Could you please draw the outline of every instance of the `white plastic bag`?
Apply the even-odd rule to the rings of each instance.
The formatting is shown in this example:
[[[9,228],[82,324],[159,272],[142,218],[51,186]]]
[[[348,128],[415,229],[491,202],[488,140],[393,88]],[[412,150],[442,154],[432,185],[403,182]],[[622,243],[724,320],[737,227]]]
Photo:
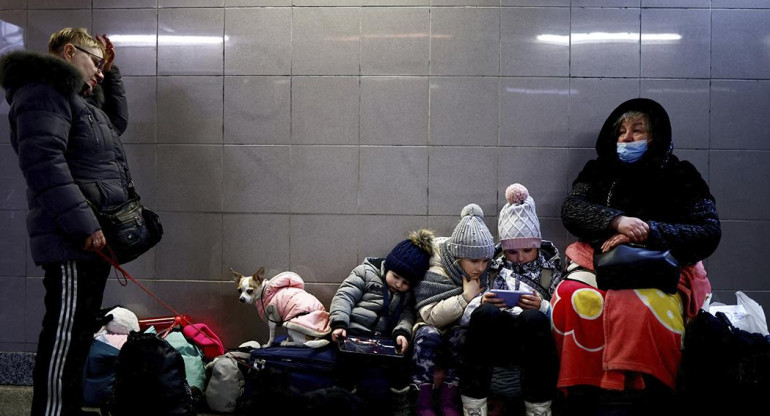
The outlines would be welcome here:
[[[741,322],[741,324],[736,326],[747,331],[759,333],[765,336],[770,335],[767,324],[766,318],[762,306],[741,291],[737,291],[736,294],[738,305],[742,305],[746,312],[746,317]]]
[[[726,305],[718,303],[712,303],[708,309],[711,314],[715,314],[718,312],[723,312],[734,326],[749,332],[759,333],[765,336],[769,335],[767,323],[765,315],[762,306],[741,291],[736,291],[737,305]]]

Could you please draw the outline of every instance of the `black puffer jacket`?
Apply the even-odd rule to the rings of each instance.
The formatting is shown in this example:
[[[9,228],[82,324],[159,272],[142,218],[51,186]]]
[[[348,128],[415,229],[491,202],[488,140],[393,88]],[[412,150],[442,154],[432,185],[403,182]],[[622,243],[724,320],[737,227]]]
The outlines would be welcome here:
[[[17,51],[5,55],[0,61],[0,85],[6,92],[6,99],[10,105],[10,138],[28,187],[27,195],[29,212],[27,220],[32,256],[36,264],[69,260],[94,259],[95,255],[84,251],[82,247],[86,238],[100,227],[86,199],[102,209],[108,209],[124,203],[129,197],[129,186],[131,179],[125,153],[118,136],[126,129],[128,117],[125,96],[119,72],[114,65],[111,72],[105,74],[103,102],[99,103],[105,111],[96,106],[96,101],[102,94],[87,98],[80,95],[84,85],[83,77],[75,67],[56,57],[27,51]]]
[[[669,117],[661,105],[652,100],[640,98],[626,101],[615,109],[606,120],[596,142],[597,159],[589,160],[574,182],[570,193],[563,203],[561,215],[563,223],[569,232],[596,247],[616,232],[609,226],[613,218],[619,215],[638,217],[649,224],[650,232],[646,245],[653,249],[670,249],[675,257],[683,264],[691,264],[710,256],[718,246],[721,236],[721,229],[714,199],[707,185],[691,162],[681,161],[674,155]],[[620,162],[616,153],[617,136],[614,124],[619,117],[629,111],[640,111],[648,114],[650,118],[652,140],[646,153],[638,162],[629,164]]]

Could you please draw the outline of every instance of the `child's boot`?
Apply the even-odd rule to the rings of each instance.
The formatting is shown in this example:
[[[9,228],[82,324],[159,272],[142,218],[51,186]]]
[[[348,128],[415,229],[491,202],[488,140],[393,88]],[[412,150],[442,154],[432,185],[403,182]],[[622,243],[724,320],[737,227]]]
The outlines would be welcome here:
[[[410,398],[410,389],[408,386],[402,389],[396,389],[392,388],[390,389],[391,395],[391,400],[392,416],[412,416]]]
[[[488,416],[487,407],[487,398],[472,398],[468,396],[461,396],[463,412],[463,416]]]
[[[437,416],[433,408],[433,384],[431,383],[420,384],[417,393],[416,405],[415,406],[416,416]]]
[[[525,401],[525,416],[552,416],[551,407],[551,401],[535,403]]]
[[[459,388],[456,384],[442,383],[440,390],[440,406],[443,416],[461,416],[459,409],[460,408],[459,401]]]

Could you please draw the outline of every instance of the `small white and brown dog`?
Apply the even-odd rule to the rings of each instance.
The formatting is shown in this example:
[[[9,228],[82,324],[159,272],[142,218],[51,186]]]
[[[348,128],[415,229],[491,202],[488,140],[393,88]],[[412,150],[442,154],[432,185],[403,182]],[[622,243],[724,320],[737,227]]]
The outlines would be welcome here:
[[[299,275],[288,271],[282,272],[269,279],[264,279],[265,269],[261,267],[253,276],[246,276],[234,270],[230,269],[238,286],[239,302],[255,305],[262,320],[268,324],[269,332],[269,339],[263,346],[271,346],[274,340],[276,326],[281,325],[287,330],[288,338],[280,345],[303,345],[313,348],[318,348],[329,344],[327,337],[330,332],[329,314],[322,303],[315,296],[304,290],[304,282]]]

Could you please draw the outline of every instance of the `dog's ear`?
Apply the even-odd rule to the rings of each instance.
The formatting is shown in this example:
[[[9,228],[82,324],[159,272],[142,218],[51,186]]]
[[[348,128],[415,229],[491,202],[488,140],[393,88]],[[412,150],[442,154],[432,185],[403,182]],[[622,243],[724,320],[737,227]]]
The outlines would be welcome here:
[[[258,270],[254,275],[254,277],[258,280],[256,281],[260,281],[264,280],[265,270],[263,266],[261,266]]]
[[[234,277],[234,280],[237,284],[243,277],[244,276],[240,273],[231,268],[229,270],[231,271]]]

